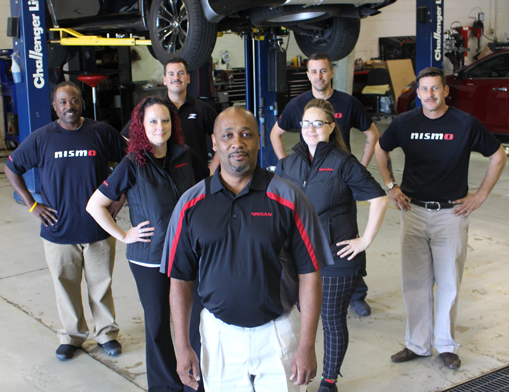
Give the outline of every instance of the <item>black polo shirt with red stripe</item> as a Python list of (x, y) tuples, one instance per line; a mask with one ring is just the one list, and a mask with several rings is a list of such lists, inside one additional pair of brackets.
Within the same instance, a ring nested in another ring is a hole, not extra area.
[(222, 184), (219, 168), (213, 176), (202, 181), (184, 194), (175, 208), (167, 233), (161, 271), (176, 279), (188, 281), (199, 280), (199, 291), (204, 307), (225, 323), (243, 327), (254, 327), (262, 325), (289, 312), (298, 300), (298, 275), (316, 272), (321, 266), (333, 264), (330, 251), (317, 214), (304, 194), (296, 187), (272, 173), (257, 167), (248, 185), (236, 196)]

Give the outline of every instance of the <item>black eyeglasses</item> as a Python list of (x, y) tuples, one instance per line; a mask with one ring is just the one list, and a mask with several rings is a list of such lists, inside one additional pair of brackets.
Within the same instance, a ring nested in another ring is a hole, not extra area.
[(301, 121), (300, 124), (303, 129), (307, 129), (308, 128), (312, 125), (314, 129), (318, 129), (322, 128), (325, 124), (331, 124), (334, 122), (326, 122), (318, 120), (312, 121), (312, 122), (305, 120), (306, 121)]

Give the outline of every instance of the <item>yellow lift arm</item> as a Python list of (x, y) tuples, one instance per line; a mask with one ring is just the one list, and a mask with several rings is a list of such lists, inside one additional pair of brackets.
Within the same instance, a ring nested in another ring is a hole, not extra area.
[(151, 45), (151, 41), (146, 39), (134, 37), (124, 38), (108, 38), (97, 36), (84, 35), (72, 29), (66, 28), (50, 28), (49, 31), (59, 32), (61, 39), (49, 41), (52, 43), (58, 43), (63, 46), (130, 46)]

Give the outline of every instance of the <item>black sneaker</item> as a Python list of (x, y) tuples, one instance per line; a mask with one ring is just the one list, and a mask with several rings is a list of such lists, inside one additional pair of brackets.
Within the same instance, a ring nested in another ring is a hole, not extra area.
[(362, 317), (371, 315), (371, 309), (368, 303), (364, 300), (359, 300), (357, 301), (351, 301), (350, 305), (355, 311), (357, 315)]
[(61, 361), (65, 361), (70, 359), (73, 357), (74, 353), (79, 347), (78, 347), (71, 345), (66, 344), (62, 344), (57, 348), (56, 353), (56, 357)]
[(320, 386), (317, 392), (338, 392), (337, 385), (332, 383), (331, 388), (329, 388), (325, 386)]
[(116, 340), (112, 340), (102, 344), (98, 343), (99, 346), (102, 347), (107, 355), (114, 356), (120, 355), (122, 351), (122, 347), (118, 341)]

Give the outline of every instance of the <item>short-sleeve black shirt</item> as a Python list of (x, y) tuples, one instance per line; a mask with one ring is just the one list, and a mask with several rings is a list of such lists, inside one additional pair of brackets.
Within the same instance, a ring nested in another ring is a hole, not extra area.
[[(344, 141), (350, 151), (350, 131), (352, 127), (356, 128), (363, 132), (368, 130), (371, 126), (373, 122), (371, 118), (362, 105), (357, 99), (343, 92), (333, 90), (333, 94), (327, 100), (334, 107), (336, 122), (340, 130)], [(278, 126), (285, 131), (300, 132), (300, 125), (306, 104), (314, 98), (311, 90), (291, 100), (283, 111), (278, 121)]]
[(116, 130), (107, 124), (85, 118), (82, 127), (77, 130), (70, 131), (63, 128), (55, 121), (30, 134), (12, 154), (6, 164), (13, 173), (21, 175), (32, 168), (38, 168), (41, 181), (41, 197), (44, 204), (57, 210), (58, 222), (53, 226), (44, 227), (41, 223), (41, 237), (56, 244), (71, 244), (90, 243), (106, 239), (110, 236), (100, 227), (85, 209), (89, 199), (100, 184), (108, 177), (108, 161), (119, 162), (125, 154), (125, 141)]
[[(111, 200), (118, 201), (121, 196), (125, 194), (136, 185), (137, 179), (135, 163), (128, 157), (124, 157), (107, 180), (108, 186), (103, 183), (98, 189), (107, 197)], [(194, 151), (189, 151), (190, 159), (192, 163), (195, 178), (200, 180), (209, 176), (209, 170), (199, 158)], [(167, 172), (171, 160), (167, 160), (165, 167)], [(168, 197), (175, 197), (173, 194)], [(163, 159), (155, 158), (161, 161)]]
[(203, 305), (218, 318), (229, 324), (245, 327), (259, 326), (290, 311), (298, 299), (298, 275), (314, 272), (324, 265), (333, 263), (330, 251), (318, 217), (310, 202), (300, 190), (288, 182), (257, 167), (249, 184), (236, 196), (223, 185), (220, 178), (220, 167), (211, 178), (203, 180), (184, 194), (174, 210), (167, 234), (161, 268), (161, 272), (169, 274), (172, 278), (189, 281), (199, 279), (199, 292)]
[(445, 114), (437, 119), (431, 119), (425, 116), (422, 107), (399, 115), (382, 135), (379, 142), (382, 149), (388, 152), (398, 147), (402, 148), (405, 154), (405, 164), (401, 189), (407, 196), (423, 201), (433, 201), (446, 202), (456, 200), (465, 196), (468, 191), (468, 172), (469, 160), (471, 151), (476, 151), (485, 156), (491, 156), (499, 149), (500, 143), (482, 124), (477, 118), (450, 106)]

